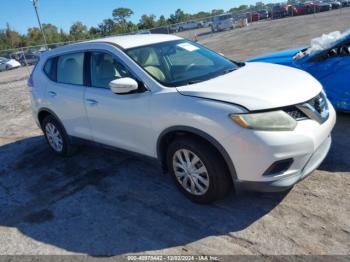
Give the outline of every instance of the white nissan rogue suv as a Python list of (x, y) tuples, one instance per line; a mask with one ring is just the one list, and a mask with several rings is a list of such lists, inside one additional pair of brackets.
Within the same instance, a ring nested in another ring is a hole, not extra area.
[(37, 123), (42, 129), (51, 150), (63, 156), (71, 154), (77, 141), (88, 141), (134, 152), (158, 159), (166, 171), (172, 175), (179, 189), (193, 201), (207, 203), (221, 198), (234, 186), (263, 191), (278, 191), (288, 189), (316, 169), (327, 155), (331, 144), (330, 134), (336, 119), (335, 111), (327, 99), (319, 82), (303, 71), (283, 66), (264, 63), (236, 63), (200, 45), (172, 35), (155, 35), (151, 34), (112, 37), (65, 46), (43, 53), (28, 82), (31, 93), (33, 115)]

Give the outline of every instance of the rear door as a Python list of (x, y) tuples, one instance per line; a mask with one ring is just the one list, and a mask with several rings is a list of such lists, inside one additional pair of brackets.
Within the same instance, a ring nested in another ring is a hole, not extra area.
[(58, 117), (64, 126), (69, 135), (86, 139), (91, 139), (91, 131), (88, 122), (83, 101), (83, 99), (86, 87), (84, 81), (84, 74), (83, 74), (85, 55), (84, 51), (65, 54), (49, 59), (44, 66), (44, 70), (48, 77), (51, 81), (46, 86), (46, 101), (48, 102), (48, 106)]

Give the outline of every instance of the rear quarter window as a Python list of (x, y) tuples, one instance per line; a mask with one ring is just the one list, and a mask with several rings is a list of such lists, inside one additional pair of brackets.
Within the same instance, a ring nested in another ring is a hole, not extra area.
[(47, 60), (44, 65), (43, 70), (46, 75), (50, 80), (55, 81), (56, 81), (56, 75), (54, 63), (55, 63), (55, 58), (51, 58)]

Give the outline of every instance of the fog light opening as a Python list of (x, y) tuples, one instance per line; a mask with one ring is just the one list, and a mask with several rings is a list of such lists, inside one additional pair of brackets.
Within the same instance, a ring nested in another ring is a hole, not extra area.
[(291, 158), (287, 159), (281, 160), (275, 162), (264, 172), (263, 176), (272, 176), (280, 174), (288, 170), (292, 164), (293, 163), (293, 159)]

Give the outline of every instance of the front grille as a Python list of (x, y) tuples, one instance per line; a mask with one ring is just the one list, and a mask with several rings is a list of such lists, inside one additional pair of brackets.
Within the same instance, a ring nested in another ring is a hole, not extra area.
[(284, 111), (289, 115), (296, 120), (298, 120), (307, 119), (308, 117), (300, 110), (296, 107), (292, 106), (294, 107), (285, 108)]
[(326, 96), (322, 93), (321, 93), (316, 96), (308, 101), (302, 104), (296, 105), (297, 108), (304, 113), (307, 117), (316, 121), (320, 123), (321, 124), (325, 122), (328, 119), (329, 115), (329, 111)]
[(319, 102), (318, 102), (321, 97), (320, 94), (318, 95), (307, 102), (309, 105), (316, 109), (318, 109), (317, 111), (319, 112), (320, 111), (319, 106)]

